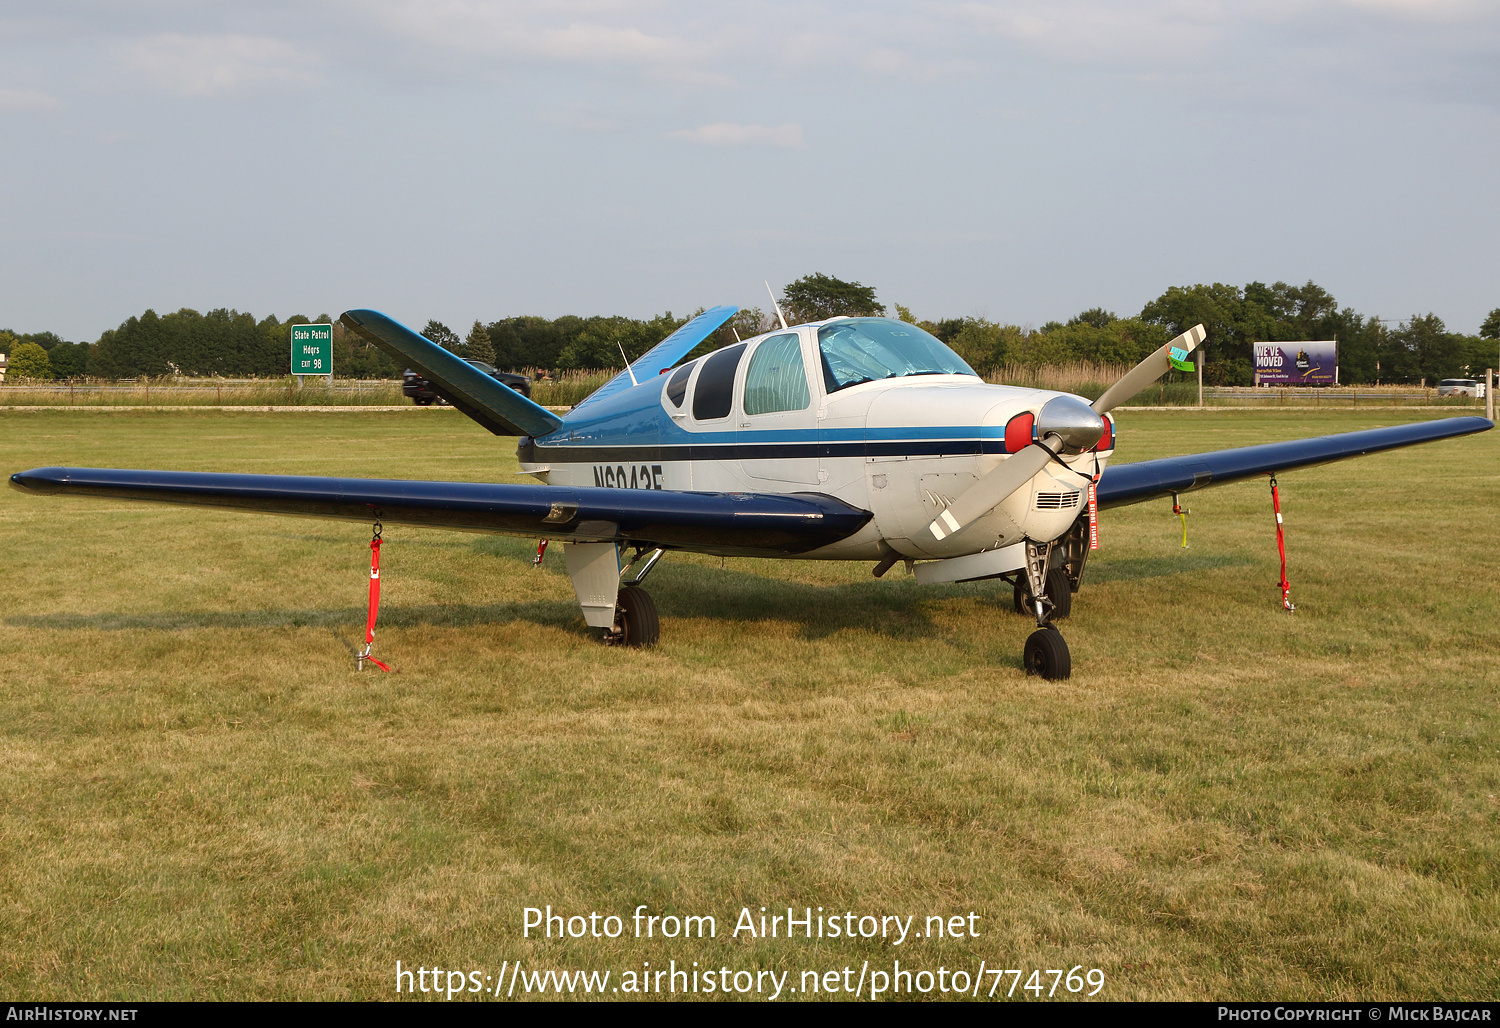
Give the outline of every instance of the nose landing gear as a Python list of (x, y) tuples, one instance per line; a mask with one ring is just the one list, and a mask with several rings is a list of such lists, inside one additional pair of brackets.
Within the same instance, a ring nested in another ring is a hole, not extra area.
[(1035, 615), (1038, 627), (1027, 640), (1023, 652), (1023, 666), (1026, 673), (1050, 680), (1067, 680), (1071, 673), (1071, 658), (1068, 646), (1053, 622), (1057, 618), (1066, 617), (1071, 607), (1071, 584), (1067, 574), (1062, 568), (1048, 568), (1053, 543), (1035, 543), (1028, 540), (1026, 544), (1026, 566), (1016, 578), (1015, 601), (1018, 607), (1024, 602), (1028, 612)]

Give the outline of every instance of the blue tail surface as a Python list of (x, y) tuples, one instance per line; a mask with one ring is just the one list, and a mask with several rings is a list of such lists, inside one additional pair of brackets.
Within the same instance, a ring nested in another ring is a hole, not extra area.
[(345, 312), (340, 319), (345, 326), (437, 385), (440, 393), (461, 411), (496, 435), (543, 436), (555, 431), (563, 423), (559, 417), (474, 367), (455, 355), (383, 314), (372, 310), (357, 309)]

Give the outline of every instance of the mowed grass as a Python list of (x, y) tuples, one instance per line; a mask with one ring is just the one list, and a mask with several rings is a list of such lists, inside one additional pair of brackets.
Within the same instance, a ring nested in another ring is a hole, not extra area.
[[(1067, 683), (1025, 678), (1018, 657), (1030, 626), (991, 583), (923, 589), (897, 571), (877, 582), (867, 566), (669, 555), (649, 581), (662, 613), (662, 645), (646, 653), (603, 649), (584, 628), (558, 551), (532, 570), (533, 541), (392, 527), (383, 554), (385, 604), (375, 647), (400, 673), (355, 672), (351, 648), (362, 639), (369, 530), (359, 525), (0, 493), (0, 994), (21, 998), (392, 998), (397, 964), (497, 973), (505, 959), (544, 969), (640, 970), (643, 963), (792, 971), (877, 967), (1103, 968), (1106, 998), (1494, 998), (1500, 977), (1500, 727), (1497, 723), (1495, 514), (1500, 495), (1500, 435), (1489, 433), (1282, 476), (1295, 615), (1281, 614), (1269, 491), (1262, 480), (1192, 495), (1188, 550), (1165, 503), (1104, 512), (1099, 550), (1065, 627), (1076, 670)], [(456, 416), (170, 412), (0, 414), (0, 470), (52, 464), (513, 481), (512, 446)], [(1425, 411), (1122, 413), (1120, 461), (1398, 423)], [(888, 942), (730, 938), (741, 906), (866, 914), (979, 914), (979, 939)], [(655, 913), (716, 915), (715, 940), (522, 940), (522, 907), (627, 916), (643, 902)]]

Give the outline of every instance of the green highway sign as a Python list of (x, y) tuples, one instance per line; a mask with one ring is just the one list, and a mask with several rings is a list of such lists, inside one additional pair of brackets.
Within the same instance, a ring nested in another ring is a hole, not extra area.
[(291, 374), (296, 375), (332, 375), (332, 324), (300, 324), (291, 326)]

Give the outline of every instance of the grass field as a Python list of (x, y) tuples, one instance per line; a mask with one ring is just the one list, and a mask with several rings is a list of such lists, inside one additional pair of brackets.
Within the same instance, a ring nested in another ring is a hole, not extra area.
[[(1024, 678), (1018, 656), (1029, 626), (990, 584), (922, 588), (896, 573), (875, 581), (866, 566), (669, 556), (652, 576), (663, 642), (647, 653), (603, 649), (586, 633), (558, 552), (532, 571), (533, 541), (396, 528), (385, 534), (384, 605), (376, 648), (400, 673), (355, 672), (351, 651), (362, 635), (369, 530), (358, 525), (0, 494), (0, 993), (17, 998), (393, 998), (396, 964), (494, 973), (518, 958), (525, 967), (621, 971), (668, 964), (800, 972), (869, 967), (1103, 969), (1103, 998), (1495, 998), (1500, 983), (1500, 786), (1494, 513), (1500, 501), (1500, 434), (1489, 433), (1282, 477), (1295, 616), (1279, 613), (1274, 531), (1264, 482), (1191, 495), (1189, 544), (1162, 502), (1104, 513), (1099, 550), (1065, 627), (1076, 671), (1064, 684)], [(464, 420), (395, 413), (266, 414), (172, 410), (134, 413), (0, 412), (0, 470), (56, 464), (511, 481), (512, 447)], [(1429, 412), (1123, 412), (1119, 461), (1398, 423)], [(978, 938), (845, 941), (731, 938), (739, 909), (791, 907), (877, 915), (977, 915)], [(549, 905), (565, 913), (622, 915), (622, 939), (521, 939), (522, 908)], [(638, 903), (656, 914), (714, 914), (717, 939), (634, 940), (627, 927)]]

